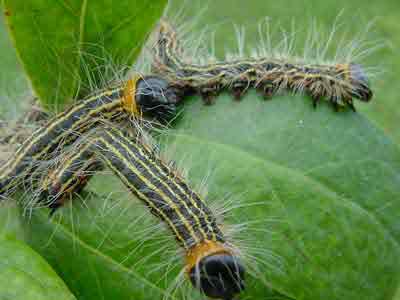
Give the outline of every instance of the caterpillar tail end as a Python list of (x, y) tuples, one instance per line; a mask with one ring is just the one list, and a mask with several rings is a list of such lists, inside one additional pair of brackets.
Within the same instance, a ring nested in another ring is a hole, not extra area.
[(211, 241), (204, 241), (204, 242), (194, 247), (189, 252), (187, 256), (187, 272), (192, 284), (208, 297), (219, 299), (230, 300), (234, 298), (234, 296), (244, 290), (245, 269), (239, 259), (233, 255), (220, 243)]
[(365, 102), (369, 102), (372, 98), (373, 97), (373, 93), (371, 89), (370, 90), (369, 81), (367, 75), (362, 66), (358, 64), (353, 63), (349, 65), (350, 71), (350, 75), (352, 83), (354, 87), (352, 91), (352, 96), (360, 100)]

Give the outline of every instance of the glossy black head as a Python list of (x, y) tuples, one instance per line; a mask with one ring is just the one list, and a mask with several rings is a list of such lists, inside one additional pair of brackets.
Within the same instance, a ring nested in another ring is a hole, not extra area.
[(369, 86), (369, 81), (367, 75), (360, 64), (350, 64), (350, 75), (353, 87), (352, 96), (360, 100), (367, 102), (372, 98), (373, 94)]
[(244, 290), (244, 281), (245, 271), (243, 265), (238, 260), (238, 259), (229, 254), (218, 254), (204, 257), (200, 262), (191, 269), (189, 274), (192, 284), (208, 297), (227, 300), (231, 300), (237, 294)]
[(136, 85), (136, 90), (135, 99), (139, 109), (145, 115), (163, 122), (167, 122), (176, 116), (178, 103), (180, 98), (178, 90), (174, 87), (170, 86), (168, 82), (160, 77), (152, 76), (146, 76), (146, 77), (139, 79)]

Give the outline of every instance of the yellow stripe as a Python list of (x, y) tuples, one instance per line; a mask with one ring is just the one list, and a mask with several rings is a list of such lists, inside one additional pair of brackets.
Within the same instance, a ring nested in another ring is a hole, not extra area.
[[(204, 216), (207, 223), (207, 225), (212, 233), (214, 240), (216, 237), (214, 230), (212, 230), (212, 226), (207, 214), (201, 209), (193, 199), (192, 196), (187, 193), (182, 189), (180, 185), (175, 182), (176, 178), (171, 178), (172, 184), (180, 190), (197, 210), (201, 212), (202, 216)], [(184, 200), (173, 192), (169, 186), (160, 179), (163, 185), (168, 188), (169, 191), (176, 196), (176, 198), (180, 200), (188, 211), (194, 218), (199, 229), (200, 229), (203, 236), (206, 240), (207, 236), (202, 227), (201, 223), (199, 218), (189, 207)], [(158, 172), (162, 174), (168, 178), (170, 178), (162, 169), (157, 163), (153, 163), (148, 160), (148, 163), (155, 167), (158, 171)], [(148, 154), (144, 152), (141, 148), (134, 145), (136, 150), (144, 157), (148, 157)], [(145, 165), (141, 163), (151, 175), (152, 173), (154, 178), (156, 177), (152, 171)], [(115, 132), (123, 138), (124, 138), (121, 132), (117, 131)], [(124, 146), (125, 150), (130, 152), (129, 149)], [(169, 169), (166, 165), (165, 168)], [(146, 150), (149, 152), (152, 150)], [(192, 194), (195, 194), (194, 190)], [(141, 145), (144, 147), (146, 145)], [(201, 201), (200, 197), (198, 197), (200, 200)]]
[[(75, 186), (79, 184), (80, 182), (78, 181), (76, 185), (73, 186), (68, 188), (73, 180), (77, 178), (74, 173), (74, 175), (66, 182), (60, 187), (59, 192), (60, 193), (62, 194), (66, 193), (67, 194), (72, 192), (73, 191), (74, 191)], [(80, 169), (78, 169), (76, 173), (79, 173), (81, 170), (83, 175), (86, 172), (87, 168), (91, 166), (91, 163), (97, 162), (96, 161), (93, 157), (91, 158), (85, 162)], [(54, 185), (54, 182), (51, 184)]]
[[(60, 178), (65, 171), (80, 154), (85, 151), (94, 143), (99, 140), (106, 145), (109, 150), (128, 166), (131, 171), (143, 181), (145, 185), (154, 190), (162, 197), (164, 201), (169, 198), (163, 193), (148, 181), (146, 177), (143, 176), (143, 174), (137, 172), (137, 168), (126, 160), (117, 149), (110, 144), (103, 138), (95, 137), (95, 140), (90, 142), (84, 147), (80, 149), (78, 153), (76, 153), (63, 163), (62, 168), (57, 172), (57, 176), (53, 179), (56, 181)], [(126, 177), (120, 172), (113, 167), (110, 161), (106, 156), (102, 156), (108, 163), (109, 167), (121, 177), (123, 177), (125, 182), (128, 183), (129, 187), (135, 190), (139, 194), (141, 198), (145, 199), (145, 202), (157, 211), (169, 224), (173, 229), (176, 236), (186, 245), (184, 238), (180, 236), (175, 226), (171, 220), (149, 200), (146, 196), (141, 193), (127, 180), (125, 180)], [(174, 210), (179, 217), (181, 222), (188, 228), (191, 236), (196, 242), (199, 242), (194, 232), (190, 230), (191, 228), (188, 223), (183, 222), (185, 219), (180, 213), (176, 206), (171, 201), (167, 201), (168, 205), (174, 208)], [(66, 187), (75, 179), (72, 177), (64, 184), (62, 186), (60, 190), (62, 191), (66, 190)], [(132, 157), (134, 157), (139, 161), (136, 156), (132, 155), (134, 154), (122, 144), (117, 141), (119, 145), (125, 148)], [(114, 137), (109, 135), (110, 139), (116, 140)], [(48, 185), (44, 185), (43, 188), (47, 189)], [(142, 166), (146, 167), (146, 166), (141, 163)], [(172, 191), (170, 192), (175, 195)], [(146, 168), (149, 172), (148, 168)]]
[[(108, 161), (108, 166), (117, 174), (119, 174), (119, 176), (125, 183), (129, 188), (135, 191), (139, 196), (142, 199), (153, 209), (159, 213), (170, 226), (174, 232), (176, 237), (181, 241), (185, 248), (188, 247), (185, 240), (179, 233), (176, 228), (174, 223), (170, 220), (168, 216), (164, 214), (161, 210), (154, 205), (151, 200), (143, 194), (134, 186), (129, 182), (124, 175), (114, 168), (112, 164), (108, 159), (108, 158), (103, 156), (104, 160)], [(126, 166), (128, 166), (131, 171), (139, 177), (143, 178), (135, 172), (135, 166), (132, 167), (130, 163), (121, 155), (117, 149), (116, 149), (105, 140), (103, 138), (99, 138), (107, 147), (109, 149), (123, 161), (125, 162)]]
[[(173, 209), (180, 219), (180, 222), (185, 225), (193, 239), (198, 243), (199, 242), (198, 238), (194, 232), (191, 225), (184, 217), (179, 210), (177, 206), (173, 201), (173, 200), (166, 195), (159, 189), (150, 182), (151, 179), (146, 178), (144, 175), (139, 172), (134, 171), (138, 169), (133, 166), (127, 161), (125, 157), (123, 157), (119, 152), (119, 158), (124, 161), (131, 171), (137, 175), (144, 183), (159, 194), (164, 201), (166, 201), (169, 206), (173, 208)], [(117, 140), (111, 135), (107, 132), (106, 132), (110, 137), (112, 139), (122, 146), (130, 155), (130, 156), (135, 158), (147, 171), (148, 167), (139, 160), (137, 156), (132, 152), (124, 145)], [(119, 151), (116, 149), (110, 145), (115, 151)], [(175, 195), (172, 191), (171, 194)]]
[[(120, 143), (123, 148), (133, 157), (139, 162), (141, 166), (145, 169), (151, 174), (153, 178), (158, 179), (161, 183), (171, 194), (175, 196), (188, 212), (195, 220), (196, 224), (201, 232), (204, 239), (207, 239), (207, 235), (202, 228), (201, 223), (197, 215), (193, 213), (193, 211), (188, 207), (187, 203), (172, 190), (169, 185), (160, 178), (154, 174), (148, 166), (140, 160), (141, 159), (134, 154), (136, 153), (131, 152), (127, 146), (122, 143)], [(147, 159), (147, 163), (153, 166), (160, 171), (160, 173), (165, 175), (165, 173), (161, 171), (161, 168), (156, 164)], [(147, 156), (140, 148), (133, 144), (131, 144), (137, 151), (141, 153), (143, 157), (147, 158)], [(170, 198), (157, 188), (157, 192), (162, 195), (169, 198), (173, 202), (171, 198)], [(170, 178), (173, 185), (175, 181)], [(195, 234), (194, 232), (191, 228), (191, 233)], [(115, 138), (111, 137), (112, 138), (115, 140)], [(107, 135), (111, 136), (110, 134)]]
[[(79, 151), (74, 153), (72, 156), (66, 158), (62, 163), (59, 168), (55, 170), (51, 179), (51, 181), (45, 181), (43, 185), (42, 184), (42, 188), (46, 190), (51, 185), (55, 185), (57, 181), (58, 182), (59, 182), (64, 173), (72, 164), (76, 159), (78, 157), (91, 146), (90, 144), (86, 144), (83, 148), (78, 149)], [(64, 191), (68, 185), (76, 178), (72, 175), (71, 178), (61, 186), (60, 191)], [(81, 170), (85, 169), (88, 165), (83, 165), (81, 169)]]
[[(59, 179), (65, 171), (70, 166), (77, 156), (78, 156), (89, 147), (85, 147), (79, 150), (79, 152), (74, 154), (60, 166), (60, 168), (56, 169), (53, 174), (55, 175), (52, 177), (54, 181), (59, 181)], [(116, 112), (122, 112), (122, 108), (120, 107), (116, 107), (115, 109), (109, 112), (104, 113), (105, 119), (108, 119), (115, 115)], [(50, 184), (47, 180), (42, 184), (42, 188), (47, 189)], [(72, 177), (67, 183), (62, 186), (62, 190), (63, 190), (65, 186), (69, 184), (73, 179)], [(96, 119), (93, 120), (96, 121)]]
[[(71, 164), (73, 160), (72, 158), (76, 157), (77, 156), (84, 151), (79, 151), (79, 152), (74, 154), (74, 155), (69, 158), (71, 159), (66, 162), (68, 163), (63, 163), (63, 165), (61, 169), (57, 172), (57, 174), (56, 178), (59, 178), (61, 176), (60, 173), (64, 173), (65, 169), (67, 169)], [(123, 112), (121, 111), (123, 110), (116, 108), (116, 110), (113, 110), (113, 111), (106, 114), (105, 113), (107, 119), (109, 113), (111, 116), (115, 114), (115, 112), (119, 111)], [(89, 147), (87, 147), (81, 148), (85, 150)]]
[[(197, 205), (196, 201), (194, 201), (193, 197), (184, 190), (179, 184), (174, 181), (176, 180), (180, 180), (178, 175), (175, 174), (175, 176), (174, 180), (171, 180), (175, 187), (177, 187), (189, 200), (194, 207), (200, 211), (202, 216), (204, 216), (205, 220), (206, 220), (208, 229), (209, 229), (213, 236), (213, 240), (218, 240), (212, 226), (212, 224), (206, 213)], [(164, 176), (169, 177), (162, 169), (158, 164), (153, 164), (151, 165), (155, 166), (158, 171), (164, 175)], [(192, 214), (195, 216), (197, 223), (199, 226), (199, 228), (202, 228), (201, 223), (196, 214)], [(144, 151), (140, 148), (136, 147), (137, 150), (146, 158), (147, 154), (143, 152)], [(203, 202), (200, 196), (194, 191), (193, 190), (191, 194), (196, 195), (198, 199), (202, 202)], [(150, 152), (153, 151), (149, 149), (146, 145), (142, 144), (143, 148), (147, 150), (146, 151)], [(122, 136), (121, 132), (117, 132), (118, 134)], [(170, 169), (165, 165), (164, 164), (165, 168)], [(204, 235), (204, 233), (203, 229), (201, 229), (203, 233)]]
[(337, 63), (336, 68), (339, 73), (344, 75), (344, 77), (345, 81), (349, 82), (350, 80), (350, 75), (351, 77), (350, 70), (350, 65), (348, 64), (338, 64)]
[[(113, 90), (107, 90), (102, 93), (92, 97), (88, 99), (77, 105), (66, 114), (64, 112), (54, 118), (52, 123), (41, 134), (37, 135), (37, 131), (38, 132), (44, 129), (42, 128), (36, 130), (32, 135), (33, 139), (29, 143), (28, 145), (24, 146), (17, 151), (14, 159), (10, 161), (10, 163), (6, 165), (2, 169), (2, 173), (0, 177), (2, 179), (7, 177), (24, 157), (26, 153), (35, 143), (46, 135), (56, 126), (64, 121), (70, 117), (77, 111), (81, 109), (90, 102), (100, 97), (112, 95), (114, 92), (120, 89), (115, 89)], [(86, 118), (82, 119), (72, 125), (79, 125), (83, 123), (88, 120), (91, 115), (106, 107), (115, 105), (114, 101), (107, 105), (101, 106), (99, 109), (93, 110), (88, 114)], [(32, 158), (35, 158), (47, 152), (51, 145), (50, 145), (37, 154)], [(121, 97), (115, 100), (117, 102), (121, 101)], [(65, 131), (68, 132), (69, 129)]]
[[(281, 60), (264, 58), (258, 59), (252, 59), (238, 60), (230, 63), (222, 62), (205, 65), (193, 65), (182, 62), (175, 50), (176, 50), (178, 42), (176, 36), (176, 32), (168, 22), (162, 20), (160, 27), (159, 33), (162, 38), (166, 39), (165, 48), (165, 52), (169, 60), (171, 61), (182, 71), (199, 73), (195, 75), (184, 77), (177, 75), (176, 70), (168, 68), (169, 76), (179, 81), (184, 81), (191, 82), (192, 87), (201, 86), (219, 79), (221, 74), (214, 76), (209, 76), (210, 71), (215, 71), (216, 68), (230, 68), (232, 69), (243, 64), (248, 64), (252, 66), (252, 69), (256, 69), (263, 73), (263, 78), (265, 78), (282, 68), (285, 62)], [(299, 72), (295, 75), (313, 79), (320, 77), (328, 80), (332, 80), (337, 83), (337, 84), (351, 89), (352, 87), (350, 83), (349, 64), (325, 65), (318, 65), (296, 64), (292, 64), (301, 68), (314, 68), (332, 74), (308, 74), (303, 72)], [(265, 73), (259, 65), (269, 63), (281, 66)], [(340, 80), (331, 73), (344, 72), (344, 81)], [(289, 82), (294, 81), (285, 74), (284, 76), (288, 77)], [(239, 74), (236, 78), (240, 78), (243, 74)], [(257, 78), (249, 78), (249, 80), (257, 80)], [(159, 58), (161, 64), (163, 64), (163, 60)], [(263, 79), (259, 79), (260, 83)], [(198, 81), (198, 85), (194, 83)]]
[[(118, 98), (114, 103), (114, 101), (90, 111), (86, 118), (82, 119), (81, 119), (77, 122), (73, 124), (74, 126), (65, 131), (67, 133), (59, 138), (61, 139), (68, 134), (71, 133), (69, 130), (74, 130), (74, 128), (78, 127), (83, 124), (87, 122), (86, 121), (90, 119), (92, 115), (97, 113), (105, 108), (111, 108), (123, 99), (124, 98)], [(33, 158), (37, 158), (39, 156), (43, 153), (46, 153), (48, 150), (52, 145), (48, 145), (43, 151), (34, 156), (33, 157)], [(77, 134), (79, 133), (77, 130)]]

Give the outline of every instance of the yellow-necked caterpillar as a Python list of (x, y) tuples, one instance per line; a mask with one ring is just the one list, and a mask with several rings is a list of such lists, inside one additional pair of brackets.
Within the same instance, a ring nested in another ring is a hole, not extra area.
[(193, 285), (206, 295), (213, 298), (230, 299), (244, 289), (244, 267), (226, 244), (225, 237), (219, 228), (212, 212), (197, 193), (191, 189), (189, 185), (152, 150), (145, 144), (141, 138), (129, 138), (120, 130), (113, 127), (104, 126), (93, 130), (79, 139), (71, 154), (66, 156), (42, 187), (42, 196), (47, 195), (47, 200), (54, 209), (61, 205), (64, 197), (76, 189), (80, 189), (87, 181), (92, 171), (102, 165), (107, 166), (114, 174), (118, 176), (125, 186), (145, 204), (155, 216), (161, 220), (170, 228), (179, 244), (185, 249), (186, 256), (185, 269)]
[(250, 88), (255, 88), (261, 91), (265, 97), (269, 97), (282, 90), (289, 90), (295, 93), (304, 93), (312, 96), (314, 107), (321, 98), (327, 98), (336, 109), (347, 106), (354, 110), (353, 98), (368, 102), (372, 97), (372, 92), (369, 86), (368, 78), (361, 65), (353, 63), (333, 64), (307, 64), (297, 60), (293, 62), (272, 57), (247, 58), (207, 64), (193, 64), (184, 60), (177, 31), (165, 20), (160, 22), (156, 39), (156, 44), (152, 47), (153, 53), (153, 71), (167, 79), (188, 93), (200, 93), (206, 103), (210, 104), (215, 96), (223, 90), (231, 90), (238, 100)]
[(134, 76), (122, 84), (114, 88), (103, 90), (88, 98), (78, 102), (69, 109), (57, 115), (44, 126), (35, 131), (21, 146), (12, 157), (0, 170), (0, 197), (5, 194), (14, 190), (19, 180), (24, 178), (23, 174), (27, 175), (37, 162), (49, 159), (59, 148), (72, 143), (82, 134), (98, 125), (98, 120), (106, 119), (114, 122), (143, 114), (164, 122), (175, 116), (178, 93), (175, 88), (171, 87), (165, 80), (156, 76)]

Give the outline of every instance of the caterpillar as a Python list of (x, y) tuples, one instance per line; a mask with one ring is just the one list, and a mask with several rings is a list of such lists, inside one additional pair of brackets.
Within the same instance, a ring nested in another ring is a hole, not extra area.
[(178, 92), (163, 79), (156, 76), (142, 76), (135, 75), (124, 83), (112, 88), (101, 91), (92, 96), (78, 102), (72, 107), (57, 115), (44, 126), (35, 131), (21, 146), (14, 155), (0, 170), (0, 196), (13, 191), (20, 180), (24, 178), (21, 174), (30, 173), (36, 162), (48, 159), (61, 147), (73, 143), (79, 135), (97, 126), (99, 120), (104, 119), (116, 122), (127, 119), (131, 116), (139, 116), (143, 114), (164, 121), (169, 120), (175, 115)]
[(226, 299), (231, 299), (244, 289), (244, 267), (226, 244), (225, 238), (218, 226), (214, 215), (197, 193), (153, 151), (139, 138), (133, 139), (114, 127), (105, 126), (94, 129), (77, 140), (75, 149), (62, 160), (49, 179), (43, 183), (41, 197), (45, 197), (53, 209), (59, 207), (66, 195), (81, 189), (96, 169), (106, 166), (124, 183), (126, 187), (144, 203), (156, 217), (163, 221), (172, 231), (177, 241), (186, 252), (185, 265), (185, 270), (192, 284), (208, 297)]
[(152, 70), (188, 93), (199, 93), (206, 104), (211, 104), (214, 98), (223, 90), (230, 90), (236, 99), (240, 99), (249, 88), (255, 88), (261, 92), (265, 98), (269, 98), (282, 90), (289, 90), (297, 94), (307, 94), (312, 97), (314, 108), (323, 97), (330, 101), (336, 110), (342, 107), (349, 107), (354, 110), (353, 98), (366, 102), (370, 101), (373, 96), (366, 73), (361, 65), (355, 63), (321, 64), (308, 64), (297, 60), (289, 61), (272, 57), (247, 58), (206, 64), (192, 64), (184, 60), (182, 47), (178, 38), (178, 34), (171, 24), (162, 19), (159, 26), (155, 44), (152, 48), (153, 56)]

